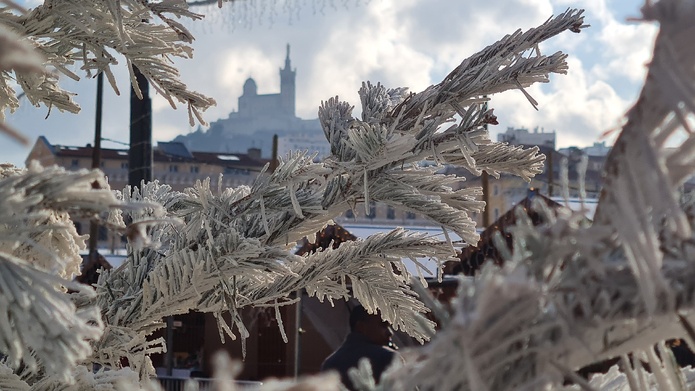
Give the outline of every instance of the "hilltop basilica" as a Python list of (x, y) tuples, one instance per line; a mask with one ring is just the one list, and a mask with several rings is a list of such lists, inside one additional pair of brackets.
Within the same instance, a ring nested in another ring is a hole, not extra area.
[(261, 149), (263, 157), (270, 157), (272, 146), (272, 138), (276, 133), (279, 137), (278, 155), (283, 156), (291, 150), (308, 150), (312, 152), (318, 152), (321, 157), (328, 154), (329, 146), (321, 129), (318, 119), (307, 120), (299, 118), (295, 115), (296, 87), (295, 88), (296, 69), (291, 69), (290, 48), (288, 43), (284, 67), (280, 69), (280, 92), (273, 94), (258, 94), (256, 82), (251, 77), (245, 81), (242, 94), (238, 99), (238, 111), (230, 113), (228, 118), (214, 121), (206, 132), (200, 129), (190, 134), (179, 136), (172, 141), (182, 142), (192, 151), (223, 152), (235, 152), (244, 151), (252, 147)]

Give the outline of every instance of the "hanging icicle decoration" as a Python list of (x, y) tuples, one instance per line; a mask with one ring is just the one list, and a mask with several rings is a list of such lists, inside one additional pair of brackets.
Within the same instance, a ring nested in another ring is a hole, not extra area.
[(260, 208), (262, 221), (263, 225), (266, 235), (270, 235), (270, 230), (268, 224), (267, 214), (266, 213), (264, 201), (264, 197), (262, 196), (261, 195), (259, 199), (260, 203)]
[(457, 256), (457, 252), (454, 246), (449, 234), (447, 230), (444, 226), (440, 226), (444, 235), (445, 239), (447, 243), (450, 247), (452, 251), (452, 254), (454, 257)]
[(538, 111), (538, 103), (525, 89), (519, 82), (518, 79), (514, 79), (514, 81), (518, 88), (523, 94), (535, 110)]
[[(427, 288), (428, 284), (422, 272), (423, 270), (430, 275), (434, 274), (425, 266), (414, 257), (409, 255), (408, 259), (409, 259), (415, 264), (417, 273), (418, 274), (418, 278), (421, 284)], [(441, 274), (438, 271), (437, 275)]]
[(369, 209), (371, 208), (370, 203), (370, 196), (368, 182), (368, 173), (366, 169), (364, 169), (363, 176), (364, 198), (364, 203), (365, 211), (366, 215), (370, 215), (371, 210)]
[(283, 322), (281, 314), (279, 308), (279, 304), (276, 298), (274, 307), (276, 320), (277, 320), (278, 328), (284, 343), (288, 343), (288, 339), (285, 331)]
[(297, 216), (303, 219), (304, 217), (301, 207), (297, 199), (297, 196), (295, 190), (294, 184), (288, 184), (288, 189), (291, 201), (293, 208), (294, 211)]
[(478, 147), (470, 139), (466, 133), (456, 136), (460, 143), (459, 148), (461, 154), (465, 160), (467, 167), (470, 172), (475, 175), (482, 175), (482, 172), (477, 166), (475, 159), (472, 157), (470, 152), (474, 153), (478, 151)]

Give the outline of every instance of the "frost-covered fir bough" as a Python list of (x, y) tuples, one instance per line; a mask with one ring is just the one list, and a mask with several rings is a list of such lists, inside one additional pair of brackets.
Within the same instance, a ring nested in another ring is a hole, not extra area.
[[(427, 311), (400, 259), (426, 256), (445, 261), (464, 243), (443, 242), (400, 229), (300, 258), (289, 251), (295, 241), (320, 228), (344, 211), (377, 201), (424, 215), (470, 244), (478, 240), (469, 212), (482, 210), (477, 188), (451, 189), (458, 180), (417, 164), (424, 160), (464, 167), (473, 173), (511, 173), (527, 179), (540, 172), (544, 158), (535, 148), (527, 149), (491, 142), (483, 125), (496, 122), (492, 110), (484, 110), (485, 95), (521, 89), (566, 70), (565, 54), (541, 55), (537, 44), (566, 30), (577, 32), (585, 25), (580, 11), (568, 11), (529, 31), (511, 34), (465, 61), (438, 84), (416, 94), (366, 83), (360, 89), (362, 116), (354, 119), (351, 105), (334, 97), (322, 103), (318, 114), (333, 155), (318, 164), (302, 153), (287, 157), (274, 172), (260, 175), (252, 187), (213, 190), (207, 180), (180, 194), (157, 182), (114, 194), (99, 171), (66, 172), (58, 168), (30, 167), (24, 171), (4, 166), (0, 178), (0, 349), (7, 357), (0, 369), (0, 389), (72, 390), (152, 388), (150, 354), (164, 350), (163, 340), (146, 341), (167, 316), (195, 310), (215, 314), (223, 338), (247, 338), (240, 309), (255, 306), (277, 307), (292, 303), (291, 293), (303, 289), (323, 300), (353, 295), (370, 310), (379, 309), (384, 318), (419, 340), (433, 338), (433, 324), (418, 315)], [(606, 188), (594, 225), (583, 224), (576, 215), (545, 212), (548, 224), (536, 229), (522, 222), (515, 229), (516, 244), (503, 271), (487, 268), (477, 281), (464, 283), (453, 315), (439, 314), (447, 323), (428, 346), (405, 353), (406, 363), (389, 371), (380, 387), (386, 389), (451, 389), (492, 390), (557, 388), (579, 367), (606, 357), (624, 356), (621, 376), (616, 370), (593, 382), (602, 389), (628, 384), (639, 391), (655, 381), (661, 389), (678, 389), (683, 381), (660, 341), (672, 336), (689, 336), (692, 301), (692, 206), (678, 204), (677, 186), (695, 169), (690, 152), (695, 141), (689, 137), (675, 152), (667, 154), (663, 143), (693, 112), (692, 1), (664, 0), (645, 8), (645, 17), (663, 23), (648, 81), (610, 158)], [(78, 77), (67, 69), (77, 63), (87, 72), (108, 72), (120, 54), (129, 68), (135, 64), (165, 97), (185, 103), (194, 117), (215, 101), (187, 90), (168, 61), (169, 56), (190, 54), (191, 35), (175, 18), (194, 17), (183, 1), (49, 1), (35, 10), (0, 8), (0, 107), (16, 109), (15, 82), (33, 103), (76, 112), (77, 107), (57, 83), (57, 74)], [(128, 235), (130, 255), (122, 268), (103, 273), (94, 288), (72, 282), (85, 238), (78, 237), (69, 218), (92, 217)], [(338, 389), (336, 376), (305, 380), (304, 387)], [(640, 362), (649, 362), (654, 376), (644, 374)], [(111, 370), (92, 373), (93, 363)], [(284, 389), (291, 385), (267, 384), (268, 389)]]
[[(680, 371), (664, 341), (671, 338), (684, 338), (690, 347), (695, 346), (695, 243), (694, 238), (695, 210), (692, 196), (683, 196), (678, 189), (695, 171), (695, 137), (691, 126), (695, 107), (695, 46), (693, 42), (695, 5), (693, 1), (665, 0), (647, 3), (642, 10), (645, 20), (659, 22), (660, 28), (642, 94), (626, 116), (626, 123), (607, 160), (605, 184), (593, 223), (587, 224), (582, 216), (565, 211), (554, 213), (539, 203), (536, 208), (545, 218), (545, 224), (535, 228), (520, 210), (516, 225), (511, 228), (515, 245), (511, 251), (501, 239), (497, 242), (507, 261), (502, 271), (489, 265), (475, 281), (463, 281), (454, 314), (450, 317), (444, 330), (427, 347), (409, 352), (406, 366), (390, 373), (384, 389), (408, 389), (416, 385), (423, 389), (492, 390), (540, 390), (561, 388), (564, 378), (578, 383), (571, 389), (598, 390), (672, 390), (695, 389), (695, 373), (690, 369)], [(593, 362), (618, 357), (619, 365), (587, 382), (572, 372)]]

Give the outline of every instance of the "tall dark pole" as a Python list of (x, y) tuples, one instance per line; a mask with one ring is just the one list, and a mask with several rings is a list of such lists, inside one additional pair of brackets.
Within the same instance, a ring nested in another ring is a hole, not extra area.
[(279, 135), (275, 134), (272, 139), (272, 145), (271, 160), (269, 168), (269, 172), (274, 172), (277, 167), (279, 163), (278, 156), (278, 136)]
[(137, 96), (134, 89), (131, 89), (130, 108), (130, 138), (129, 161), (129, 173), (128, 182), (130, 186), (139, 188), (142, 181), (148, 182), (152, 180), (152, 161), (153, 157), (152, 146), (152, 117), (151, 100), (149, 96), (149, 86), (147, 80), (135, 66), (134, 72), (138, 85), (143, 97), (142, 100)]
[[(95, 117), (95, 128), (94, 143), (92, 153), (92, 168), (95, 169), (99, 168), (101, 163), (101, 145), (103, 94), (103, 72), (100, 72), (97, 76), (96, 110)], [(89, 251), (89, 263), (93, 265), (97, 263), (98, 231), (99, 228), (98, 223), (94, 218), (90, 222)]]
[(100, 166), (101, 155), (102, 121), (103, 95), (103, 72), (100, 72), (97, 76), (96, 110), (95, 115), (95, 134), (94, 147), (92, 153), (92, 168), (99, 168)]
[(298, 378), (301, 368), (301, 342), (300, 340), (302, 331), (301, 327), (302, 309), (302, 305), (303, 291), (300, 289), (295, 292), (297, 298), (297, 302), (295, 305), (295, 325), (294, 348), (294, 355), (293, 376), (296, 380)]
[[(128, 183), (132, 188), (136, 187), (141, 188), (141, 182), (150, 182), (152, 178), (152, 163), (153, 159), (152, 144), (152, 117), (151, 100), (149, 96), (149, 85), (147, 80), (137, 67), (133, 67), (135, 77), (142, 95), (141, 100), (131, 87), (130, 108), (130, 129), (129, 170)], [(166, 336), (167, 350), (166, 355), (167, 375), (171, 376), (173, 369), (173, 317), (167, 317), (167, 332)]]

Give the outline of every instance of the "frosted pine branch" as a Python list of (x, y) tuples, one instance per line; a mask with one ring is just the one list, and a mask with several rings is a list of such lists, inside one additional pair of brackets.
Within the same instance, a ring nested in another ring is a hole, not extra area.
[(130, 368), (126, 368), (114, 370), (106, 370), (102, 369), (96, 372), (89, 371), (86, 367), (80, 366), (73, 374), (74, 384), (70, 384), (70, 388), (66, 388), (65, 382), (60, 379), (53, 377), (46, 377), (31, 386), (33, 390), (45, 390), (50, 391), (71, 390), (80, 391), (103, 390), (121, 390), (144, 391), (161, 391), (160, 385), (150, 381), (141, 383), (138, 374)]
[(0, 350), (6, 354), (11, 365), (16, 368), (23, 364), (32, 371), (44, 370), (51, 374), (56, 374), (64, 381), (69, 379), (69, 371), (82, 361), (88, 358), (92, 352), (89, 340), (98, 339), (103, 331), (97, 308), (93, 306), (82, 310), (76, 308), (66, 293), (59, 291), (62, 287), (88, 293), (90, 288), (71, 283), (36, 269), (19, 259), (8, 254), (0, 253)]
[[(678, 371), (663, 341), (670, 338), (684, 338), (692, 348), (695, 344), (693, 329), (693, 232), (695, 217), (691, 204), (681, 205), (678, 185), (695, 171), (692, 157), (693, 133), (674, 150), (665, 150), (665, 143), (678, 128), (690, 128), (685, 118), (693, 113), (695, 65), (690, 21), (695, 10), (688, 1), (670, 0), (647, 5), (644, 9), (645, 18), (659, 21), (662, 27), (656, 41), (653, 60), (640, 98), (628, 114), (628, 120), (608, 159), (605, 185), (593, 223), (586, 223), (582, 216), (566, 211), (555, 213), (536, 205), (545, 223), (535, 228), (519, 210), (516, 225), (508, 229), (514, 238), (514, 249), (507, 249), (505, 241), (499, 240), (500, 251), (508, 261), (500, 272), (489, 265), (478, 279), (466, 282), (456, 305), (457, 309), (448, 327), (426, 348), (411, 352), (406, 367), (394, 371), (389, 380), (396, 388), (417, 385), (424, 389), (502, 390), (519, 389), (558, 389), (566, 378), (581, 384), (581, 388), (683, 390), (693, 381), (691, 371)], [(614, 357), (620, 358), (621, 376), (613, 369), (605, 376), (587, 382), (572, 372), (591, 363)], [(642, 362), (649, 364), (649, 376)]]
[[(468, 212), (481, 212), (484, 208), (484, 203), (475, 199), (473, 195), (463, 195), (469, 192), (455, 192), (449, 187), (443, 186), (435, 191), (425, 191), (416, 184), (411, 183), (417, 180), (415, 175), (411, 175), (406, 171), (402, 173), (394, 172), (393, 176), (383, 175), (378, 182), (372, 185), (371, 196), (375, 201), (381, 201), (399, 209), (421, 214), (427, 216), (438, 224), (455, 232), (467, 243), (476, 243), (478, 237), (475, 233), (475, 224)], [(446, 178), (438, 178), (433, 172), (431, 177), (442, 181)]]
[(21, 377), (14, 373), (12, 369), (4, 364), (6, 363), (0, 363), (0, 389), (10, 391), (30, 391), (30, 387)]
[[(7, 355), (10, 364), (16, 369), (20, 364), (36, 373), (52, 375), (61, 381), (70, 380), (74, 369), (93, 354), (91, 342), (100, 338), (103, 331), (100, 312), (94, 300), (95, 296), (92, 288), (69, 281), (78, 273), (81, 260), (79, 252), (85, 248), (84, 237), (78, 235), (68, 214), (100, 219), (106, 222), (113, 209), (125, 207), (110, 190), (102, 173), (98, 170), (69, 172), (57, 167), (44, 169), (33, 163), (28, 170), (17, 170), (2, 165), (0, 172), (0, 194), (4, 201), (0, 209), (0, 266), (3, 270), (0, 286), (0, 309), (1, 319), (0, 333), (1, 351)], [(67, 294), (68, 289), (77, 293)]]
[[(117, 54), (124, 56), (128, 67), (136, 66), (147, 78), (156, 90), (175, 108), (175, 100), (187, 105), (193, 123), (194, 117), (203, 124), (201, 112), (215, 104), (214, 100), (189, 90), (180, 80), (177, 69), (171, 65), (171, 56), (190, 57), (193, 50), (187, 45), (194, 39), (189, 31), (173, 18), (199, 19), (203, 16), (188, 11), (185, 1), (150, 2), (132, 1), (115, 2), (107, 0), (93, 2), (67, 1), (51, 2), (21, 14), (0, 8), (0, 25), (31, 41), (37, 54), (46, 59), (42, 72), (19, 67), (12, 68), (18, 83), (32, 104), (58, 108), (62, 111), (79, 112), (79, 106), (73, 101), (70, 94), (59, 87), (56, 72), (76, 80), (80, 77), (68, 69), (75, 64), (80, 64), (90, 78), (93, 71), (105, 73), (115, 92), (120, 93), (110, 67), (118, 63)], [(17, 106), (10, 96), (15, 94), (11, 88), (4, 88), (0, 108)]]
[(71, 279), (78, 273), (81, 260), (78, 252), (84, 249), (84, 237), (78, 236), (68, 212), (78, 215), (106, 219), (109, 212), (120, 205), (108, 187), (102, 173), (98, 171), (88, 171), (68, 172), (61, 168), (42, 168), (32, 164), (28, 170), (22, 171), (3, 168), (0, 177), (6, 176), (0, 183), (0, 196), (4, 201), (0, 206), (0, 251), (4, 251), (20, 258), (43, 270), (49, 271), (66, 279)]
[[(34, 51), (32, 45), (10, 29), (0, 24), (0, 71), (4, 74), (8, 74), (13, 71), (27, 73), (33, 73), (39, 76), (45, 75), (45, 71), (43, 67), (43, 58)], [(12, 113), (19, 107), (19, 101), (16, 96), (12, 84), (11, 80), (5, 77), (0, 77), (0, 130), (20, 142), (28, 145), (28, 140), (20, 133), (5, 123), (5, 109), (9, 108)]]
[(499, 179), (500, 173), (509, 173), (520, 177), (528, 182), (536, 175), (543, 172), (543, 164), (546, 156), (539, 154), (538, 146), (525, 149), (521, 147), (502, 144), (487, 144), (479, 147), (479, 150), (472, 154), (472, 158), (476, 160), (477, 167), (486, 171)]
[[(417, 94), (408, 94), (406, 89), (388, 89), (379, 84), (364, 83), (360, 91), (363, 115), (361, 120), (352, 117), (352, 106), (335, 98), (323, 102), (319, 110), (319, 117), (327, 139), (331, 145), (332, 156), (323, 162), (335, 175), (328, 184), (334, 189), (326, 193), (324, 205), (333, 204), (344, 199), (351, 207), (361, 202), (379, 201), (423, 214), (438, 224), (451, 229), (469, 242), (477, 242), (477, 235), (468, 213), (479, 210), (480, 206), (473, 203), (441, 204), (408, 183), (409, 178), (417, 178), (418, 168), (415, 164), (423, 161), (459, 165), (478, 175), (485, 170), (496, 176), (502, 173), (511, 173), (527, 180), (541, 172), (544, 159), (537, 148), (525, 149), (492, 142), (483, 126), (489, 123), (497, 123), (492, 111), (483, 109), (484, 95), (514, 88), (522, 88), (538, 81), (547, 81), (549, 73), (565, 73), (567, 65), (564, 54), (558, 53), (548, 57), (542, 56), (537, 49), (538, 43), (565, 30), (579, 31), (583, 24), (582, 11), (568, 11), (536, 28), (523, 33), (519, 31), (490, 46), (464, 62), (441, 82)], [(387, 180), (389, 171), (396, 172), (405, 170), (407, 164), (408, 175), (400, 177), (395, 187)], [(455, 114), (462, 116), (456, 125), (446, 125), (455, 121)], [(440, 175), (421, 170), (420, 175)], [(334, 173), (347, 174), (341, 177)]]
[[(661, 271), (664, 266), (664, 255), (659, 243), (662, 237), (673, 236), (682, 240), (692, 237), (692, 229), (687, 215), (678, 202), (678, 186), (687, 177), (695, 173), (695, 166), (691, 158), (683, 158), (692, 154), (692, 147), (695, 143), (691, 133), (672, 153), (665, 150), (665, 142), (677, 128), (673, 124), (660, 128), (671, 114), (680, 121), (679, 126), (689, 129), (685, 116), (694, 114), (695, 89), (693, 84), (695, 59), (691, 51), (673, 51), (674, 45), (681, 47), (693, 47), (689, 37), (692, 30), (685, 15), (693, 15), (693, 9), (687, 2), (673, 1), (656, 4), (645, 9), (645, 17), (656, 20), (664, 25), (657, 38), (654, 50), (654, 58), (650, 66), (647, 81), (637, 103), (628, 113), (628, 120), (607, 161), (606, 189), (603, 193), (596, 215), (596, 222), (612, 227), (617, 232), (617, 241), (623, 248), (631, 269), (641, 285), (641, 295), (652, 311), (662, 299), (671, 302), (673, 298), (669, 284), (662, 276)], [(672, 93), (674, 85), (684, 86)]]
[[(422, 339), (429, 334), (418, 331), (419, 323), (402, 323), (411, 316), (396, 316), (394, 310), (421, 312), (426, 310), (417, 300), (411, 299), (401, 303), (403, 297), (414, 296), (407, 286), (410, 276), (401, 264), (402, 276), (393, 275), (390, 262), (401, 263), (401, 257), (433, 256), (446, 258), (451, 253), (447, 244), (419, 236), (408, 236), (400, 231), (382, 238), (376, 237), (364, 243), (347, 244), (344, 250), (328, 251), (302, 259), (291, 255), (285, 250), (265, 245), (259, 240), (242, 236), (227, 220), (216, 221), (214, 210), (224, 209), (224, 205), (210, 199), (207, 203), (209, 220), (201, 220), (202, 230), (196, 229), (197, 225), (184, 216), (193, 214), (177, 209), (186, 224), (174, 229), (175, 240), (158, 252), (148, 250), (135, 254), (128, 264), (129, 273), (105, 272), (100, 279), (98, 290), (102, 308), (112, 308), (106, 315), (107, 325), (145, 331), (152, 327), (151, 319), (160, 319), (165, 316), (187, 312), (190, 308), (220, 314), (227, 311), (234, 313), (247, 306), (281, 303), (293, 292), (304, 289), (332, 298), (344, 298), (347, 294), (344, 283), (347, 276), (353, 281), (353, 287), (359, 284), (359, 278), (369, 280), (370, 290), (357, 295), (371, 309), (381, 308), (387, 318), (405, 330)], [(235, 325), (240, 331), (246, 328), (235, 320)], [(175, 205), (187, 204), (180, 199)]]
[[(379, 309), (383, 318), (419, 340), (429, 339), (433, 325), (430, 321), (417, 322), (416, 314), (427, 312), (425, 307), (408, 285), (412, 277), (402, 263), (402, 259), (430, 256), (446, 260), (451, 254), (448, 244), (419, 234), (411, 234), (401, 228), (387, 233), (374, 235), (363, 241), (342, 243), (338, 249), (328, 249), (308, 256), (304, 264), (297, 264), (293, 269), (297, 277), (289, 276), (277, 282), (281, 291), (292, 292), (298, 284), (302, 284), (304, 289), (321, 300), (347, 297), (349, 293), (346, 289), (346, 282), (352, 283), (353, 294), (369, 311), (373, 312)], [(276, 283), (267, 288), (269, 293), (277, 289)], [(393, 273), (392, 264), (399, 270), (398, 274)]]

